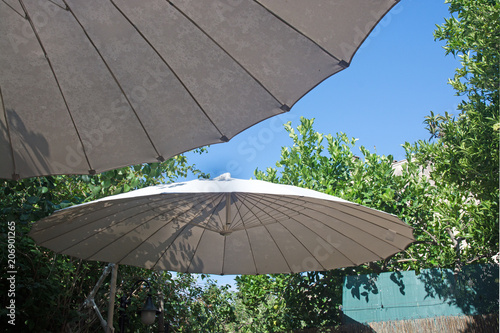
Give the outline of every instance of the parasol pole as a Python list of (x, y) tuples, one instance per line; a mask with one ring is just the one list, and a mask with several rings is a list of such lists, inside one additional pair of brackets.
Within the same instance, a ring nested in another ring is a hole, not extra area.
[(159, 319), (159, 333), (165, 333), (165, 328), (164, 307), (164, 294), (163, 292), (164, 288), (163, 271), (159, 271), (158, 273), (158, 277), (159, 283), (157, 284), (161, 287), (159, 288), (158, 289), (158, 296), (160, 301), (160, 305), (159, 312), (160, 310)]
[(106, 329), (105, 333), (114, 333), (113, 321), (114, 309), (116, 292), (117, 272), (118, 268), (118, 264), (112, 264), (112, 266), (110, 292), (108, 307), (108, 312)]

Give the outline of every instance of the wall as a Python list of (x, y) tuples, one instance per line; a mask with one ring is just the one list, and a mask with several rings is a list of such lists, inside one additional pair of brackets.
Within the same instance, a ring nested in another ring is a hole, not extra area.
[(345, 279), (343, 291), (343, 312), (345, 324), (366, 323), (410, 320), (448, 316), (469, 316), (480, 315), (498, 312), (499, 306), (498, 300), (499, 294), (499, 267), (495, 265), (472, 265), (466, 267), (456, 276), (449, 269), (437, 269), (423, 270), (417, 275), (414, 271), (350, 276)]

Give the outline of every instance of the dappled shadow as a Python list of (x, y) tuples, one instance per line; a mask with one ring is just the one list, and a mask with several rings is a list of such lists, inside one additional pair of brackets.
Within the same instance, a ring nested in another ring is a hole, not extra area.
[(498, 265), (475, 265), (463, 267), (462, 271), (456, 274), (451, 269), (425, 269), (417, 276), (414, 271), (363, 275), (346, 277), (343, 294), (343, 308), (344, 314), (359, 322), (370, 323), (370, 327), (378, 331), (384, 324), (393, 325), (401, 330), (406, 327), (417, 328), (421, 325), (427, 325), (440, 332), (442, 327), (453, 327), (453, 332), (481, 332), (482, 327), (494, 326), (498, 328), (497, 322), (486, 321), (480, 316), (499, 312), (498, 292), (499, 286), (498, 275)]
[(473, 265), (464, 267), (459, 273), (455, 274), (452, 270), (442, 269), (431, 269), (423, 271), (417, 278), (425, 284), (426, 298), (436, 298), (450, 305), (459, 307), (465, 315), (472, 315), (493, 313), (498, 311), (498, 293), (499, 287), (498, 283), (499, 269), (497, 265), (492, 264), (490, 265)]
[(5, 170), (12, 169), (11, 175), (2, 175), (5, 176), (12, 176), (15, 180), (18, 176), (14, 174), (19, 174), (19, 170), (23, 170), (29, 165), (35, 166), (41, 171), (45, 172), (50, 169), (45, 159), (49, 153), (49, 145), (45, 137), (39, 133), (29, 130), (17, 112), (13, 109), (6, 109), (6, 117), (9, 125), (8, 129), (4, 122), (0, 122), (0, 129), (2, 133), (8, 133), (12, 145), (8, 155), (4, 156), (3, 166), (0, 169)]
[(399, 288), (399, 292), (403, 295), (406, 295), (405, 290), (405, 285), (403, 279), (403, 274), (399, 271), (391, 273), (390, 278), (390, 280), (394, 282)]
[[(183, 272), (205, 270), (202, 254), (197, 254), (198, 245), (206, 229), (199, 227), (205, 223), (204, 216), (197, 216), (191, 213), (191, 206), (178, 205), (176, 201), (164, 203), (160, 202), (153, 202), (147, 198), (139, 198), (134, 201), (119, 200), (76, 206), (69, 209), (60, 211), (36, 223), (33, 227), (30, 236), (41, 245), (57, 252), (88, 260), (111, 262), (145, 268)], [(182, 216), (185, 220), (177, 219)]]
[(370, 294), (378, 294), (379, 292), (376, 282), (378, 275), (374, 273), (366, 275), (351, 276), (347, 279), (345, 287), (351, 290), (351, 295), (359, 300), (363, 297), (368, 304), (370, 298)]
[[(365, 275), (349, 276), (346, 281), (345, 288), (350, 289), (351, 296), (359, 300), (364, 299), (366, 303), (370, 302), (370, 295), (379, 295), (379, 287), (377, 286), (377, 282), (379, 275), (375, 273)], [(401, 272), (391, 272), (390, 275), (390, 280), (396, 284), (402, 296), (406, 295), (405, 288), (404, 277)]]

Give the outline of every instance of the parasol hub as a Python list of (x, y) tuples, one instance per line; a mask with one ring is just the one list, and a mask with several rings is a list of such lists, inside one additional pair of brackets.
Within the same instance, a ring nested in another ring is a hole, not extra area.
[(224, 230), (219, 232), (220, 234), (221, 235), (225, 237), (231, 234), (232, 232), (232, 230)]

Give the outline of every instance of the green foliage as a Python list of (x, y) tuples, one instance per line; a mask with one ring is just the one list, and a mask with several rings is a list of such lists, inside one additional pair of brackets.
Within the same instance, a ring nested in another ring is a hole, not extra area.
[(341, 320), (339, 309), (342, 304), (342, 298), (341, 298), (344, 273), (344, 270), (333, 270), (326, 272), (309, 272), (291, 275), (283, 292), (283, 296), (286, 306), (284, 309), (286, 321), (285, 326), (287, 330), (294, 330), (298, 328), (332, 327), (338, 325)]
[(462, 67), (457, 69), (454, 78), (448, 81), (458, 94), (465, 97), (458, 107), (459, 114), (455, 117), (445, 112), (444, 116), (432, 113), (424, 120), (431, 135), (431, 140), (417, 142), (414, 146), (415, 156), (421, 164), (430, 166), (432, 179), (447, 193), (446, 200), (437, 202), (436, 212), (443, 227), (435, 240), (440, 242), (447, 240), (454, 247), (456, 267), (493, 255), (498, 249), (499, 193), (499, 135), (500, 35), (500, 2), (496, 0), (448, 0), (451, 17), (435, 30), (435, 39), (446, 41), (445, 49), (447, 54), (451, 54), (460, 58)]
[[(498, 250), (498, 221), (491, 202), (477, 200), (457, 184), (444, 182), (440, 179), (429, 176), (428, 164), (421, 164), (415, 156), (421, 153), (419, 145), (405, 144), (406, 161), (400, 165), (400, 170), (396, 172), (392, 156), (382, 156), (371, 153), (364, 147), (360, 147), (361, 157), (355, 156), (353, 152), (355, 141), (342, 133), (335, 136), (321, 134), (313, 130), (313, 120), (302, 118), (296, 132), (290, 124), (284, 125), (293, 142), (292, 146), (283, 148), (280, 160), (276, 164), (276, 168), (267, 168), (266, 172), (255, 170), (256, 179), (299, 186), (319, 191), (396, 215), (414, 228), (415, 243), (406, 250), (378, 263), (370, 263), (352, 269), (327, 272), (290, 275), (287, 286), (281, 290), (274, 290), (275, 298), (282, 300), (281, 310), (286, 323), (282, 327), (288, 329), (331, 326), (339, 323), (339, 313), (337, 308), (341, 303), (341, 287), (336, 289), (331, 286), (341, 286), (343, 277), (347, 272), (354, 274), (404, 269), (419, 269), (437, 267), (453, 267), (457, 269), (473, 262), (489, 262)], [(263, 277), (246, 277), (245, 299), (250, 299), (254, 309), (260, 307), (264, 296), (262, 282), (267, 280)]]
[(232, 300), (233, 296), (229, 285), (222, 286), (218, 286), (215, 280), (208, 278), (204, 275), (200, 275), (205, 286), (198, 285), (195, 275), (187, 274), (178, 274), (175, 278), (168, 281), (165, 287), (166, 295), (166, 311), (171, 331), (176, 332), (228, 332), (235, 319), (235, 314)]
[(284, 311), (284, 301), (282, 292), (288, 283), (291, 275), (281, 274), (274, 274), (272, 275), (242, 276), (236, 277), (238, 291), (235, 304), (236, 312), (236, 323), (233, 328), (234, 332), (256, 332), (282, 332), (286, 327), (286, 320)]
[[(123, 281), (117, 289), (117, 296), (129, 295), (135, 281), (146, 279), (152, 287), (150, 291), (145, 284), (140, 284), (135, 290), (126, 311), (128, 315), (127, 332), (134, 332), (139, 333), (145, 331), (145, 327), (141, 322), (138, 312), (143, 306), (148, 293), (151, 293), (156, 307), (161, 308), (161, 299), (163, 299), (164, 315), (164, 323), (168, 325), (171, 332), (225, 332), (230, 331), (235, 319), (232, 293), (229, 289), (229, 285), (221, 286), (217, 285), (215, 280), (208, 278), (204, 275), (199, 276), (192, 274), (178, 273), (174, 275), (170, 272), (159, 272), (127, 266), (119, 266), (118, 281)], [(148, 329), (154, 332), (158, 331), (160, 323), (159, 317)], [(119, 314), (118, 309), (120, 303), (117, 299), (115, 315), (115, 323), (117, 323)]]
[(455, 184), (481, 201), (498, 202), (499, 168), (499, 135), (500, 123), (499, 119), (500, 51), (500, 2), (496, 0), (448, 0), (451, 17), (435, 30), (435, 39), (447, 41), (444, 47), (446, 54), (451, 54), (460, 58), (462, 67), (457, 69), (454, 78), (449, 80), (456, 93), (465, 97), (458, 107), (459, 114), (455, 117), (446, 113), (444, 116), (431, 114), (425, 121), (435, 142), (419, 141), (420, 159), (433, 165), (434, 177), (441, 177), (445, 182)]

